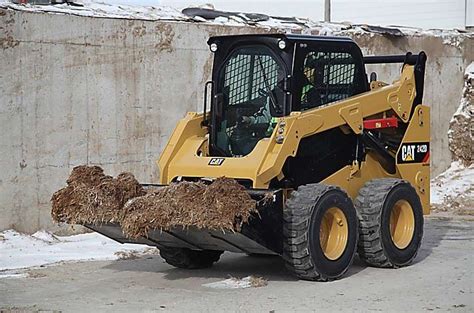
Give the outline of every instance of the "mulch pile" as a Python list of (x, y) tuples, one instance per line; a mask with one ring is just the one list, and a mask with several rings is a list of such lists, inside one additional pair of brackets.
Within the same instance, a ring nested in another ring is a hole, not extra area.
[(125, 203), (130, 199), (147, 194), (143, 188), (131, 173), (122, 173), (115, 178), (105, 175), (102, 168), (95, 166), (78, 166), (73, 169), (67, 181), (67, 187), (61, 189), (53, 194), (52, 199), (52, 216), (54, 221), (59, 222), (65, 222), (71, 224), (97, 224), (111, 222), (120, 222), (123, 218), (124, 213), (122, 209)]
[(127, 235), (133, 238), (146, 235), (150, 229), (169, 229), (176, 226), (186, 227), (193, 226), (200, 228), (231, 230), (239, 231), (242, 224), (247, 222), (252, 212), (256, 212), (255, 201), (251, 199), (244, 187), (231, 178), (218, 178), (209, 185), (199, 182), (181, 182), (152, 192), (142, 197), (138, 197), (129, 201), (124, 208), (127, 213), (122, 223), (122, 228)]
[(132, 239), (141, 236), (146, 236), (151, 229), (169, 229), (177, 226), (239, 231), (242, 224), (248, 221), (251, 214), (256, 211), (256, 203), (250, 197), (243, 186), (232, 179), (222, 177), (215, 180), (209, 185), (199, 182), (180, 182), (161, 188), (156, 188), (145, 191), (131, 173), (122, 173), (115, 178), (105, 175), (99, 166), (79, 166), (74, 168), (67, 182), (67, 186), (54, 193), (52, 197), (52, 216), (54, 221), (75, 224), (101, 224), (111, 222), (116, 222), (120, 223), (125, 234)]

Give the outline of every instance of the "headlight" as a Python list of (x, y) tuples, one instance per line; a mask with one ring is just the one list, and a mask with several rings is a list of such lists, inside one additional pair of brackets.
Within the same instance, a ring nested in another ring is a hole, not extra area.
[(282, 50), (286, 48), (286, 43), (285, 41), (281, 39), (281, 40), (278, 41), (278, 47)]

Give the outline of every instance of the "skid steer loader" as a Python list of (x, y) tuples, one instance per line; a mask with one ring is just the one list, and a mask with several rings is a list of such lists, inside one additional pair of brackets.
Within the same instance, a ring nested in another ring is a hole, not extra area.
[[(426, 53), (385, 56), (363, 56), (359, 47), (350, 38), (275, 34), (210, 37), (208, 44), (214, 56), (212, 80), (205, 84), (203, 113), (188, 113), (177, 125), (158, 162), (161, 185), (187, 180), (210, 180), (223, 176), (236, 179), (256, 201), (258, 212), (238, 232), (191, 228), (150, 231), (148, 236), (133, 240), (124, 236), (119, 224), (86, 225), (92, 229), (122, 243), (141, 243), (157, 246), (162, 256), (168, 263), (181, 268), (207, 268), (218, 260), (223, 251), (257, 254), (276, 254), (282, 256), (289, 270), (302, 279), (324, 281), (336, 279), (345, 273), (357, 252), (362, 260), (371, 266), (396, 268), (412, 263), (420, 246), (423, 232), (423, 214), (429, 214), (429, 164), (430, 108), (422, 104)], [(377, 80), (376, 72), (367, 77), (365, 64), (401, 63), (401, 76), (390, 85)]]

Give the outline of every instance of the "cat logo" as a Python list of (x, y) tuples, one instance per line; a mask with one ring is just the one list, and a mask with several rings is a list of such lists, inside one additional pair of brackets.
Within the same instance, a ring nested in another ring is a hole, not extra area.
[(406, 162), (413, 161), (414, 161), (415, 147), (415, 145), (404, 145), (402, 146), (401, 155), (402, 161)]
[(213, 166), (221, 166), (223, 163), (225, 159), (223, 158), (211, 158), (208, 164), (208, 165)]
[(424, 163), (428, 164), (430, 155), (429, 150), (429, 142), (420, 142), (418, 143), (406, 143), (402, 145), (397, 155), (397, 160), (398, 164), (407, 163)]

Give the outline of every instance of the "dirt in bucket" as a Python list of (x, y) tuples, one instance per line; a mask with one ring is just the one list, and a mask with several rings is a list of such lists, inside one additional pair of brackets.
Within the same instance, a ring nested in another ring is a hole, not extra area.
[(131, 173), (122, 173), (115, 178), (104, 174), (102, 168), (95, 166), (78, 166), (73, 169), (67, 181), (67, 186), (54, 193), (52, 197), (52, 216), (54, 221), (59, 222), (64, 222), (72, 224), (82, 224), (86, 223), (97, 224), (111, 222), (120, 222), (123, 218), (123, 206), (129, 199), (144, 195), (145, 191), (135, 178)]
[(75, 224), (100, 224), (114, 222), (120, 223), (126, 236), (133, 238), (147, 235), (151, 229), (169, 229), (177, 226), (186, 227), (195, 226), (199, 228), (239, 231), (243, 223), (247, 222), (251, 214), (256, 211), (256, 203), (239, 183), (233, 179), (222, 177), (207, 185), (202, 182), (179, 182), (160, 188), (154, 188), (146, 191), (130, 173), (122, 173), (115, 178), (105, 175), (101, 167), (95, 166), (78, 166), (73, 169), (67, 181), (67, 186), (54, 193), (52, 197), (52, 216), (54, 221)]
[(147, 235), (149, 230), (156, 229), (168, 229), (179, 226), (186, 228), (192, 226), (217, 230), (232, 230), (239, 231), (242, 224), (247, 222), (251, 214), (256, 211), (256, 203), (241, 185), (233, 179), (222, 177), (207, 185), (201, 182), (182, 182), (174, 184), (150, 193), (144, 196), (135, 198), (126, 203), (124, 209), (127, 213), (122, 223), (122, 229), (127, 236), (134, 238)]

